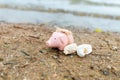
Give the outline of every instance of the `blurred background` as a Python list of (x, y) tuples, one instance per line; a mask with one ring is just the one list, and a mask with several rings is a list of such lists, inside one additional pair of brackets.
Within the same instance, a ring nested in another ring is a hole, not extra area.
[(120, 0), (0, 0), (0, 22), (19, 23), (26, 23), (39, 24), (44, 23), (56, 25), (65, 26), (83, 27), (93, 29), (98, 28), (103, 30), (106, 31), (120, 32)]

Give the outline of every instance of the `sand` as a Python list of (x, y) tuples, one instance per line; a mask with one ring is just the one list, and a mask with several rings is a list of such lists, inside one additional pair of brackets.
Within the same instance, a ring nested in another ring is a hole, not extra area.
[(78, 29), (67, 27), (67, 29), (71, 30), (73, 33), (75, 40), (75, 41), (78, 45), (86, 43), (87, 44), (91, 44), (93, 48), (93, 52), (83, 58), (79, 57), (75, 53), (70, 55), (64, 55), (63, 52), (58, 50), (59, 49), (54, 49), (48, 48), (45, 44), (45, 43), (49, 38), (53, 31), (55, 31), (55, 28), (51, 28), (51, 26), (47, 24), (41, 24), (37, 25), (29, 24), (13, 24), (1, 22), (0, 25), (0, 80), (120, 80), (120, 33), (106, 32), (102, 32), (98, 33), (88, 29)]

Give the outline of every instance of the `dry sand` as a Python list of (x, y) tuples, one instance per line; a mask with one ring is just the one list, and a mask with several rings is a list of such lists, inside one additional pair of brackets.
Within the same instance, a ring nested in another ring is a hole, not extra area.
[(55, 29), (54, 28), (50, 28), (49, 25), (41, 24), (42, 25), (22, 24), (21, 24), (0, 23), (0, 80), (120, 80), (120, 33), (107, 32), (97, 33), (88, 29), (81, 29), (69, 28), (69, 27), (66, 29), (72, 30), (75, 38), (75, 43), (80, 44), (87, 43), (92, 45), (93, 47), (93, 52), (89, 55), (83, 58), (81, 58), (75, 54), (69, 55), (65, 55), (60, 51), (56, 49), (51, 49), (47, 47), (46, 48), (45, 42), (50, 36)]

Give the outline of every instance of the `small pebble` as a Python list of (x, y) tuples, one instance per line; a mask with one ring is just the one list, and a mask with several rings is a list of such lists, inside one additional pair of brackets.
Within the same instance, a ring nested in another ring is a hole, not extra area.
[(103, 32), (102, 29), (98, 28), (96, 28), (95, 31), (96, 32), (98, 33)]
[(30, 56), (28, 53), (22, 50), (21, 49), (21, 53), (22, 53), (27, 56)]
[(107, 60), (111, 60), (111, 58), (110, 57), (106, 57)]
[(95, 68), (92, 66), (90, 66), (90, 69), (93, 70)]
[(55, 55), (51, 56), (55, 59), (59, 58)]
[(69, 56), (72, 58), (75, 56), (71, 55)]
[(114, 67), (110, 68), (113, 69), (115, 71), (120, 71), (116, 68), (118, 67)]
[(46, 62), (46, 60), (42, 59), (41, 58), (40, 62)]
[(0, 64), (0, 68), (4, 67), (4, 65), (1, 61)]
[(54, 74), (53, 75), (54, 78), (58, 76), (57, 75), (56, 73)]
[[(71, 80), (70, 76), (64, 76), (64, 80)], [(73, 79), (72, 78), (72, 80), (73, 80)]]
[(63, 52), (62, 51), (58, 51), (59, 54), (63, 54)]
[(34, 30), (35, 33), (37, 30), (37, 28), (32, 29)]
[(39, 50), (40, 53), (45, 53), (41, 50)]
[(108, 74), (109, 76), (109, 72), (107, 71), (103, 71), (103, 74), (107, 76)]
[(107, 69), (110, 69), (113, 68), (109, 65), (108, 64)]
[(101, 73), (106, 76), (110, 75), (109, 74), (109, 71), (107, 70), (99, 70), (103, 72)]
[(114, 51), (117, 51), (118, 49), (118, 47), (116, 46), (112, 46), (112, 48), (110, 48)]
[(48, 52), (45, 50), (39, 50), (39, 52), (43, 54)]
[(3, 58), (0, 58), (0, 62), (3, 61)]

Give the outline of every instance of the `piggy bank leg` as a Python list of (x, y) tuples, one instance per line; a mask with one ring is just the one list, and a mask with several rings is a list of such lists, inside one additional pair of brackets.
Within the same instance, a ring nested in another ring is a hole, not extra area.
[(64, 50), (64, 46), (60, 46), (59, 49), (60, 50)]
[(59, 50), (64, 50), (64, 49), (60, 47)]

